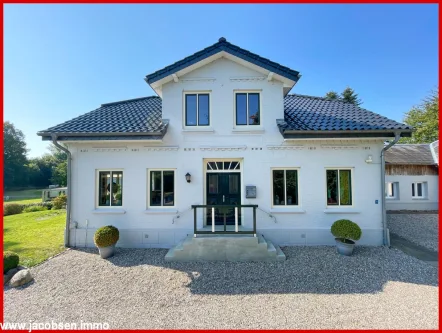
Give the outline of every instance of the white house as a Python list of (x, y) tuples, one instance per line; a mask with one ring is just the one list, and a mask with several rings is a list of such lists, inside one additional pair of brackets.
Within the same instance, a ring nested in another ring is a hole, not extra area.
[(398, 144), (392, 147), (385, 153), (386, 171), (386, 210), (438, 210), (438, 168), (439, 164), (438, 149), (438, 140), (430, 144)]
[[(146, 76), (145, 80), (158, 95), (104, 104), (95, 110), (56, 126), (37, 132), (42, 138), (67, 148), (70, 155), (68, 211), (66, 241), (69, 246), (93, 246), (93, 233), (96, 228), (112, 224), (120, 229), (119, 247), (171, 247), (188, 235), (211, 231), (214, 220), (217, 233), (224, 229), (224, 219), (229, 232), (244, 231), (261, 234), (278, 245), (316, 245), (335, 244), (329, 228), (335, 220), (345, 218), (358, 223), (364, 232), (359, 244), (380, 245), (388, 242), (383, 206), (385, 181), (382, 177), (384, 140), (393, 140), (392, 145), (402, 136), (410, 136), (412, 128), (349, 103), (289, 93), (301, 76), (298, 72), (238, 47), (221, 38), (218, 42), (198, 52)], [(236, 215), (234, 207), (223, 209), (220, 205), (241, 205)], [(215, 209), (195, 207), (191, 205), (219, 205)]]

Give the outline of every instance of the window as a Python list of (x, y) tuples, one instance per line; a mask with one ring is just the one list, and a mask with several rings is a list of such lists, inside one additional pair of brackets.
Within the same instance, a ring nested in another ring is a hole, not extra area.
[(236, 93), (235, 96), (236, 125), (260, 125), (260, 93)]
[(273, 191), (273, 206), (294, 206), (298, 205), (298, 171), (290, 169), (276, 169), (272, 171)]
[(412, 198), (424, 198), (427, 196), (425, 195), (426, 189), (426, 182), (416, 182), (412, 183)]
[(327, 200), (327, 205), (332, 206), (348, 206), (352, 205), (352, 198), (351, 169), (334, 169), (332, 170), (326, 170), (326, 178)]
[(210, 126), (209, 105), (209, 94), (207, 93), (202, 94), (196, 93), (190, 94), (185, 94), (185, 126)]
[(387, 182), (385, 186), (385, 197), (388, 199), (394, 199), (398, 198), (398, 194), (399, 190), (398, 189), (399, 183), (397, 182)]
[(123, 171), (99, 171), (98, 174), (98, 206), (106, 206), (110, 207), (117, 206), (122, 206), (123, 192)]
[(150, 200), (150, 206), (174, 206), (175, 204), (174, 186), (175, 180), (174, 181), (175, 174), (173, 170), (151, 170), (149, 178)]

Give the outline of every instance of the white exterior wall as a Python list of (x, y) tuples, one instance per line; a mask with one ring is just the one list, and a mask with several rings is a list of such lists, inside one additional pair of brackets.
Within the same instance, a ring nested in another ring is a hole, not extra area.
[[(438, 210), (438, 175), (418, 175), (414, 176), (404, 175), (386, 175), (386, 182), (397, 182), (399, 187), (399, 195), (394, 199), (386, 199), (386, 210)], [(426, 182), (427, 184), (425, 198), (412, 198), (412, 182)]]
[[(120, 240), (117, 246), (132, 247), (170, 247), (189, 234), (193, 234), (193, 213), (189, 207), (193, 204), (205, 204), (205, 159), (241, 159), (241, 190), (242, 204), (257, 204), (261, 209), (275, 217), (277, 222), (259, 209), (257, 213), (257, 230), (278, 245), (319, 245), (334, 244), (334, 239), (330, 232), (330, 226), (336, 219), (347, 218), (359, 223), (364, 232), (359, 244), (382, 245), (382, 227), (380, 153), (383, 146), (382, 140), (322, 141), (284, 141), (276, 125), (276, 119), (283, 118), (283, 100), (282, 83), (261, 79), (262, 75), (228, 60), (220, 59), (183, 77), (176, 83), (172, 82), (163, 86), (163, 118), (170, 121), (168, 131), (162, 143), (155, 144), (147, 142), (77, 143), (68, 145), (72, 155), (73, 178), (72, 185), (72, 221), (77, 223), (77, 229), (71, 229), (70, 246), (93, 246), (93, 234), (96, 228), (111, 224), (120, 229)], [(277, 167), (299, 168), (299, 208), (275, 209), (272, 206), (271, 169)], [(238, 132), (234, 127), (234, 89), (261, 90), (261, 127), (258, 131)], [(201, 91), (210, 90), (211, 132), (183, 131), (183, 91)], [(172, 209), (147, 209), (148, 197), (147, 170), (152, 168), (175, 169), (175, 198), (176, 206)], [(353, 207), (326, 209), (326, 167), (336, 167), (353, 168)], [(123, 169), (123, 208), (114, 210), (96, 207), (97, 184), (96, 169)], [(257, 199), (245, 199), (245, 185), (257, 185)], [(251, 210), (244, 210), (243, 226), (252, 227)], [(176, 147), (171, 150), (153, 150), (147, 147)], [(273, 149), (280, 146), (301, 146), (294, 149)], [(185, 176), (187, 172), (192, 175), (191, 183), (186, 183)], [(373, 155), (373, 164), (365, 163), (368, 155)], [(337, 150), (324, 145), (345, 145)], [(198, 225), (203, 226), (203, 216), (199, 214)], [(114, 147), (122, 147), (115, 152)]]

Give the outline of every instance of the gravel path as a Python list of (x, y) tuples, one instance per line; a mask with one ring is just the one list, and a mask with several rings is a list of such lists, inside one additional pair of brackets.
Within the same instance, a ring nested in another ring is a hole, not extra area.
[(216, 328), (220, 329), (235, 328), (275, 329), (280, 328), (317, 329), (411, 329), (438, 329), (438, 276), (436, 268), (394, 249), (357, 247), (353, 258), (336, 255), (334, 247), (284, 247), (288, 261), (273, 263), (166, 263), (163, 258), (167, 251), (163, 249), (117, 249), (117, 255), (109, 260), (100, 259), (95, 249), (70, 250), (32, 269), (36, 281), (25, 288), (13, 289), (6, 288), (4, 295), (4, 322), (76, 322), (107, 322), (111, 328)]
[(438, 214), (387, 214), (387, 223), (391, 233), (394, 233), (412, 242), (434, 251), (438, 251)]

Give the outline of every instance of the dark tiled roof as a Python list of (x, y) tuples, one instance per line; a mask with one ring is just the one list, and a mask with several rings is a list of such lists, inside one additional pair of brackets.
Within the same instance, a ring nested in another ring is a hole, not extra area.
[[(63, 123), (37, 133), (45, 138), (51, 133), (59, 133), (60, 139), (68, 137), (77, 137), (78, 140), (87, 140), (87, 137), (93, 137), (97, 139), (103, 138), (112, 140), (112, 137), (130, 136), (134, 136), (156, 135), (160, 135), (165, 132), (167, 125), (167, 121), (162, 121), (162, 101), (160, 97), (152, 96), (105, 104), (102, 104), (99, 108)], [(92, 136), (87, 134), (93, 134)]]
[(434, 159), (430, 149), (430, 144), (395, 144), (385, 152), (385, 159), (386, 163), (390, 164), (413, 165), (433, 165), (437, 164)]
[(261, 67), (287, 78), (296, 82), (300, 77), (299, 72), (262, 57), (247, 50), (241, 48), (226, 41), (226, 39), (222, 37), (218, 42), (181, 60), (174, 63), (145, 77), (146, 82), (150, 84), (159, 80), (180, 70), (192, 65), (221, 51), (224, 51), (235, 56)]
[(278, 125), (282, 133), (285, 131), (304, 131), (320, 133), (322, 132), (345, 131), (352, 132), (356, 131), (373, 132), (396, 130), (405, 130), (411, 133), (412, 128), (409, 126), (390, 119), (352, 104), (337, 100), (331, 100), (324, 98), (294, 94), (286, 96), (284, 100), (284, 120), (278, 120)]

